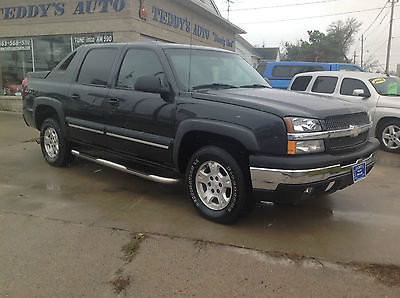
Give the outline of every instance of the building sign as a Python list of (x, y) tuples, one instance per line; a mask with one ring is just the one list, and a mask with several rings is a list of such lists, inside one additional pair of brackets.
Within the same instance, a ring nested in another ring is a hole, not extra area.
[(26, 38), (19, 39), (13, 38), (9, 39), (0, 39), (0, 51), (26, 51), (31, 50), (31, 40)]
[(234, 41), (232, 40), (226, 39), (215, 32), (210, 33), (210, 30), (198, 24), (192, 24), (190, 20), (186, 17), (183, 18), (161, 8), (154, 6), (152, 8), (153, 21), (169, 26), (175, 29), (183, 32), (190, 33), (202, 39), (209, 40), (211, 37), (214, 42), (219, 43), (223, 47), (234, 48)]
[(75, 49), (80, 46), (86, 44), (95, 44), (108, 43), (112, 43), (113, 41), (113, 33), (95, 33), (91, 34), (85, 34), (73, 35), (72, 38), (73, 44), (73, 48)]
[(56, 2), (40, 4), (10, 7), (0, 8), (0, 19), (6, 20), (19, 19), (26, 19), (39, 18), (51, 16), (59, 17), (66, 14), (73, 15), (88, 15), (96, 13), (107, 13), (110, 11), (121, 12), (125, 7), (125, 0), (84, 0), (80, 1), (77, 1), (72, 11), (65, 11), (65, 2)]

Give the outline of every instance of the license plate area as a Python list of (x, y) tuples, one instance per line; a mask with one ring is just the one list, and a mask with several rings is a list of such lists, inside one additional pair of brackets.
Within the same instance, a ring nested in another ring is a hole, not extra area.
[(366, 164), (364, 161), (363, 163), (356, 165), (352, 166), (352, 174), (354, 183), (355, 183), (365, 178), (366, 176)]

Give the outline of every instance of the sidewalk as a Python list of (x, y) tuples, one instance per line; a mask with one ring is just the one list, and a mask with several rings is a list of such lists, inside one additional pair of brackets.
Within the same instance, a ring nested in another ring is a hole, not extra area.
[(0, 211), (0, 297), (31, 297), (35, 296), (54, 297), (110, 297), (121, 296), (138, 297), (203, 296), (224, 297), (231, 296), (276, 297), (395, 297), (400, 295), (400, 288), (396, 286), (388, 286), (369, 275), (341, 265), (310, 259), (273, 255), (253, 250), (186, 239), (151, 234), (138, 237), (132, 240), (130, 231), (117, 230), (110, 227), (102, 227), (22, 214), (17, 214)]

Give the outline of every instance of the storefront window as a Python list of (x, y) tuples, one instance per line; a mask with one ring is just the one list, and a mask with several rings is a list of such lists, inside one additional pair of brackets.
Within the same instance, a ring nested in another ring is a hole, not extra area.
[(34, 37), (35, 38), (28, 37), (0, 39), (0, 96), (21, 96), (21, 83), (28, 72), (43, 71), (48, 71), (52, 69), (70, 53), (71, 51), (84, 44), (113, 43), (113, 32), (107, 32), (105, 33), (95, 33), (71, 35), (46, 36)]
[(31, 39), (4, 39), (0, 41), (0, 95), (5, 96), (21, 96), (21, 83), (27, 72), (31, 72), (33, 70), (32, 66)]
[(71, 36), (44, 36), (42, 37), (38, 37), (33, 39), (33, 44), (35, 64), (35, 71), (47, 71), (52, 69), (68, 55), (71, 51)]

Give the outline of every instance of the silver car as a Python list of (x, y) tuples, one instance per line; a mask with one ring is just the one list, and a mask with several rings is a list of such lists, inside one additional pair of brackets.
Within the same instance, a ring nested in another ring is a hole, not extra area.
[(364, 105), (368, 109), (374, 124), (372, 132), (380, 141), (383, 149), (392, 152), (400, 152), (400, 77), (388, 76), (380, 74), (363, 72), (338, 72), (334, 71), (330, 72), (322, 71), (324, 72), (312, 72), (297, 74), (291, 81), (288, 90), (317, 94), (339, 98), (348, 101)]

